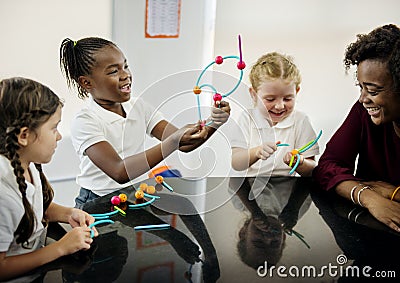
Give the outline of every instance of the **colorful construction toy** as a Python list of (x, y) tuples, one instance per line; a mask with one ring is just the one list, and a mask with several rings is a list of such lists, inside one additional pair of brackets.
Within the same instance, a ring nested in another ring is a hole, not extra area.
[[(199, 120), (203, 122), (202, 118), (200, 106), (200, 99), (199, 95), (201, 94), (203, 88), (207, 87), (212, 90), (213, 94), (213, 98), (215, 106), (218, 107), (221, 100), (231, 94), (237, 89), (241, 82), (243, 77), (243, 70), (246, 66), (246, 65), (242, 58), (241, 38), (239, 34), (238, 38), (239, 44), (239, 56), (227, 56), (223, 57), (221, 56), (217, 56), (214, 61), (207, 65), (202, 71), (199, 76), (193, 89), (193, 93), (196, 95)], [(240, 75), (239, 79), (237, 83), (233, 88), (233, 89), (228, 92), (224, 94), (219, 93), (213, 85), (205, 83), (206, 84), (199, 84), (204, 74), (207, 70), (209, 68), (215, 64), (221, 65), (225, 59), (235, 59), (239, 60), (236, 67), (240, 70)], [(211, 122), (205, 124), (206, 125), (213, 123)]]

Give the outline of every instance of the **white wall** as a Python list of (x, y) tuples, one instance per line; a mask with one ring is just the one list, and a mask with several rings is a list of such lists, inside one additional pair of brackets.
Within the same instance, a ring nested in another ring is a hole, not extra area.
[[(372, 0), (348, 0), (329, 1), (325, 0), (279, 1), (254, 0), (250, 1), (236, 0), (216, 0), (215, 30), (211, 29), (208, 34), (202, 33), (202, 18), (213, 14), (208, 11), (204, 12), (205, 7), (214, 5), (206, 1), (182, 0), (181, 36), (177, 39), (147, 39), (143, 38), (144, 2), (117, 1), (113, 34), (115, 40), (125, 49), (132, 66), (137, 94), (159, 106), (170, 120), (180, 125), (194, 119), (182, 114), (182, 107), (194, 112), (195, 102), (190, 100), (191, 92), (181, 104), (168, 97), (182, 89), (191, 88), (193, 79), (188, 73), (192, 70), (202, 68), (217, 56), (238, 55), (237, 35), (241, 34), (244, 59), (248, 66), (245, 70), (245, 79), (237, 91), (228, 98), (232, 107), (233, 120), (240, 109), (251, 105), (247, 91), (248, 71), (257, 58), (266, 52), (277, 51), (294, 56), (296, 62), (302, 73), (303, 81), (298, 100), (297, 108), (308, 113), (316, 131), (324, 130), (320, 142), (321, 152), (325, 147), (326, 143), (345, 117), (349, 109), (358, 96), (358, 91), (354, 86), (354, 77), (352, 72), (346, 75), (342, 64), (345, 47), (355, 39), (356, 34), (368, 32), (377, 26), (387, 23), (400, 23), (399, 2), (395, 0), (376, 1)], [(199, 150), (190, 155), (199, 161), (196, 170), (202, 174), (206, 172), (219, 176), (230, 174), (230, 151), (229, 140), (224, 134), (229, 131), (229, 125)], [(215, 76), (208, 81), (213, 84), (220, 90), (230, 90), (240, 74), (232, 63), (225, 63), (214, 68), (223, 77)], [(201, 48), (207, 37), (214, 41), (214, 52), (202, 53)], [(231, 80), (225, 76), (223, 74), (232, 75)], [(183, 72), (185, 76), (181, 74), (175, 72)], [(168, 81), (163, 83), (159, 80)]]
[(59, 66), (59, 50), (62, 40), (67, 37), (75, 40), (88, 36), (98, 36), (111, 39), (112, 21), (112, 0), (87, 0), (83, 1), (77, 0), (62, 1), (48, 0), (9, 0), (0, 2), (0, 23), (1, 31), (0, 64), (0, 79), (15, 76), (24, 76), (38, 81), (48, 86), (65, 101), (61, 123), (59, 128), (63, 136), (52, 162), (52, 166), (45, 167), (50, 179), (54, 179), (74, 176), (78, 170), (75, 156), (70, 141), (70, 122), (75, 112), (81, 107), (83, 102), (71, 91), (67, 87), (66, 83)]
[[(322, 129), (323, 134), (320, 140), (320, 146), (323, 150), (326, 143), (343, 120), (358, 96), (358, 91), (354, 86), (354, 80), (353, 71), (346, 76), (343, 66), (345, 47), (356, 39), (356, 34), (369, 32), (374, 28), (384, 24), (391, 23), (400, 24), (400, 2), (396, 0), (340, 0), (330, 1), (326, 0), (278, 1), (254, 0), (250, 1), (234, 0), (218, 0), (215, 31), (215, 54), (236, 52), (237, 46), (231, 42), (240, 33), (242, 37), (244, 59), (247, 63), (246, 74), (246, 84), (249, 69), (261, 55), (269, 52), (276, 51), (292, 55), (302, 74), (303, 80), (298, 98), (297, 108), (307, 113), (310, 117), (317, 132)], [(249, 94), (236, 92), (233, 98), (246, 102), (249, 98)], [(221, 66), (222, 71), (235, 75), (235, 71), (228, 67)]]
[[(114, 5), (113, 39), (124, 52), (128, 60), (133, 76), (133, 96), (139, 97), (152, 104), (163, 113), (167, 120), (180, 127), (190, 123), (194, 123), (198, 120), (196, 104), (196, 97), (192, 91), (202, 67), (208, 64), (213, 55), (213, 47), (216, 0), (201, 1), (195, 0), (181, 0), (180, 34), (178, 38), (145, 38), (144, 34), (145, 28), (145, 1), (115, 0)], [(209, 162), (202, 162), (201, 153), (204, 148), (188, 154), (177, 152), (162, 162), (175, 168), (180, 170), (183, 175), (188, 176), (207, 174), (213, 168), (206, 166)], [(202, 104), (211, 105), (210, 101), (203, 100), (208, 96), (201, 95)], [(145, 146), (149, 147), (154, 144), (155, 140), (148, 140)], [(138, 133), (127, 133), (130, 139)], [(204, 117), (210, 113), (208, 108), (203, 113)]]

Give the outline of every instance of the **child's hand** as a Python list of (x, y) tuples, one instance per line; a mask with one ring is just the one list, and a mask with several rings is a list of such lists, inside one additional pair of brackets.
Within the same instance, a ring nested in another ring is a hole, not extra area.
[(256, 148), (256, 152), (255, 154), (258, 159), (265, 160), (271, 156), (277, 149), (276, 143), (274, 142), (265, 142), (265, 143), (261, 145)]
[[(283, 162), (289, 166), (291, 158), (292, 158), (292, 154), (291, 152), (287, 152), (284, 157), (283, 160)], [(299, 167), (304, 161), (304, 156), (300, 154), (300, 158)], [(292, 167), (296, 164), (297, 160), (297, 154), (296, 156), (295, 154), (294, 159), (292, 163), (292, 166), (290, 167)]]
[(213, 126), (214, 125), (218, 127), (225, 123), (228, 119), (229, 118), (231, 109), (229, 103), (225, 101), (217, 101), (219, 106), (220, 107), (213, 107), (212, 109), (211, 118), (213, 122)]
[(179, 150), (184, 152), (188, 152), (196, 148), (205, 142), (207, 138), (208, 132), (204, 126), (201, 126), (202, 121), (199, 121), (196, 125), (190, 124), (192, 125), (187, 125), (174, 133), (177, 137), (179, 142)]
[[(69, 218), (69, 223), (73, 228), (76, 227), (87, 227), (95, 221), (95, 218), (86, 212), (80, 209), (73, 208), (71, 214)], [(98, 236), (98, 233), (95, 227), (93, 227), (94, 233), (94, 237)]]
[(90, 245), (93, 241), (90, 235), (90, 228), (86, 227), (76, 227), (69, 231), (55, 244), (59, 245), (59, 249), (60, 249), (63, 256), (66, 255), (72, 254), (80, 250), (86, 250), (90, 249)]

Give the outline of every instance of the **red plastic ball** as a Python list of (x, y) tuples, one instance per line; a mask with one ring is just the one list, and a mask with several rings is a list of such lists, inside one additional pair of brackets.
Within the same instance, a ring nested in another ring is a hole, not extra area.
[(113, 196), (111, 199), (111, 203), (114, 205), (119, 205), (121, 201), (119, 196)]
[(216, 103), (216, 101), (221, 101), (222, 99), (222, 95), (218, 93), (215, 93), (213, 97), (213, 99)]
[(246, 66), (245, 62), (243, 61), (241, 61), (237, 63), (237, 67), (239, 70), (243, 70)]
[(218, 64), (222, 64), (223, 62), (223, 57), (221, 56), (217, 56), (215, 59), (215, 63)]

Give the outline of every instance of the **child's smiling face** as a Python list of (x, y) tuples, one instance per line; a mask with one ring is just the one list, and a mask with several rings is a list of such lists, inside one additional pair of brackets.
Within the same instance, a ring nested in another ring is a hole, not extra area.
[(260, 112), (272, 125), (276, 125), (277, 123), (282, 121), (292, 113), (294, 109), (296, 95), (299, 90), (293, 82), (288, 82), (282, 79), (278, 79), (274, 80), (270, 80), (262, 82), (256, 92), (252, 87), (250, 90), (250, 94), (253, 100), (256, 107)]

